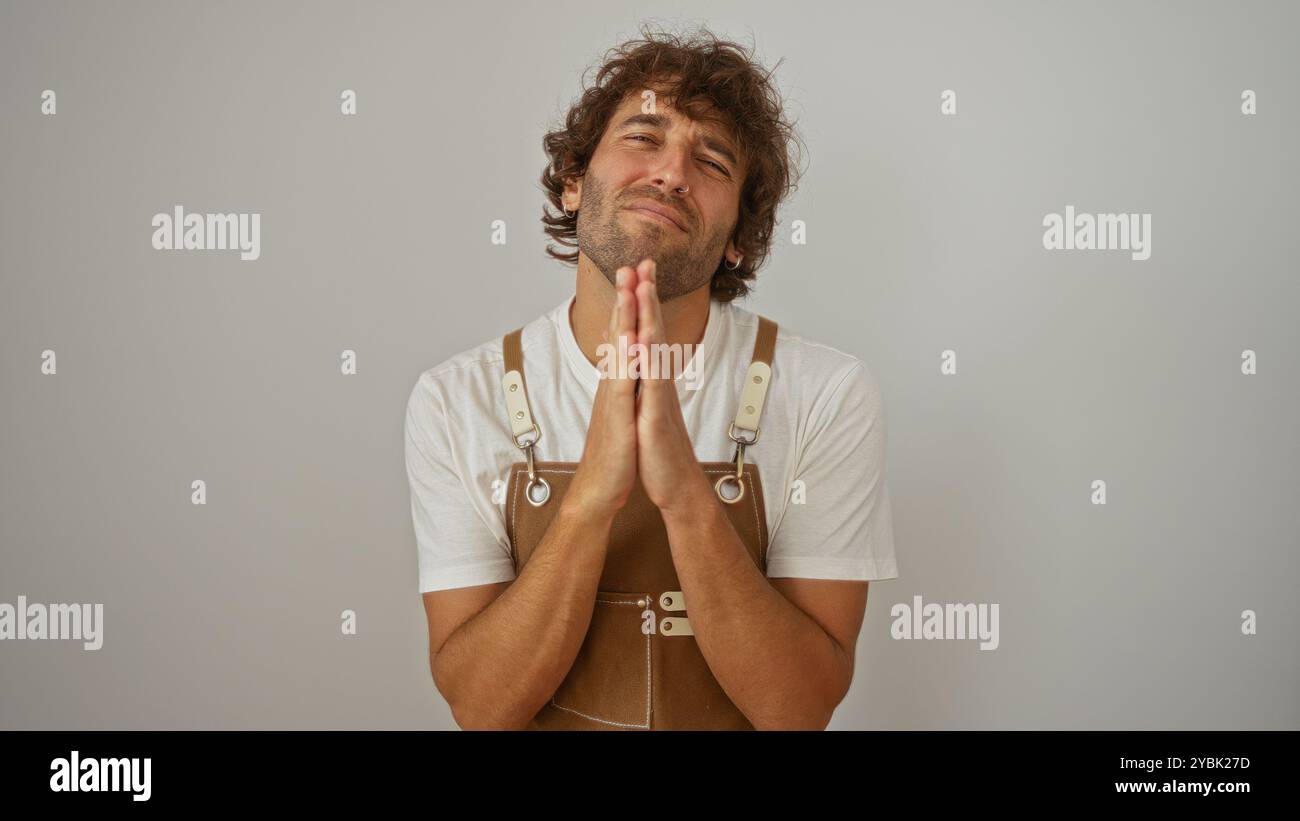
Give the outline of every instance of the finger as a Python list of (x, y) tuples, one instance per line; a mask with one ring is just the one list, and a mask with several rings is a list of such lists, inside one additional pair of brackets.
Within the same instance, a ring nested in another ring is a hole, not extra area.
[[(637, 281), (633, 285), (637, 292), (637, 341), (645, 347), (646, 357), (653, 357), (654, 353), (651, 343), (662, 342), (662, 333), (656, 333), (654, 319), (659, 303), (659, 296), (647, 287), (647, 283), (654, 283), (655, 261), (648, 257), (637, 265)], [(650, 374), (649, 370), (642, 369), (642, 374)]]
[(616, 342), (615, 337), (618, 326), (619, 309), (616, 299), (612, 306), (607, 325), (603, 333), (603, 338), (605, 342), (612, 343)]
[[(609, 320), (606, 332), (606, 341), (615, 342), (620, 323), (620, 308), (615, 298), (612, 306)], [(616, 294), (625, 281), (627, 273), (632, 269), (625, 267), (619, 269), (616, 273), (614, 292)]]
[(645, 258), (636, 267), (635, 279), (630, 285), (635, 289), (639, 289), (641, 282), (656, 282), (656, 275), (657, 267), (653, 258)]
[[(641, 279), (638, 288), (638, 338), (646, 352), (646, 360), (643, 364), (643, 373), (663, 387), (670, 384), (674, 376), (671, 370), (671, 357), (664, 356), (661, 348), (666, 342), (666, 335), (656, 284), (654, 280), (655, 264), (648, 260), (638, 270)], [(665, 373), (664, 365), (668, 365), (668, 369)]]
[(615, 375), (620, 392), (631, 393), (635, 390), (635, 380), (631, 373), (632, 347), (637, 341), (637, 303), (635, 293), (629, 285), (635, 278), (635, 272), (628, 266), (616, 272), (616, 308), (617, 320), (614, 343), (619, 350), (616, 360), (622, 365)]
[(653, 372), (650, 367), (653, 356), (656, 352), (653, 345), (651, 307), (653, 301), (652, 286), (643, 280), (637, 288), (638, 321), (637, 340), (640, 346), (638, 352), (640, 360), (639, 373), (643, 379), (651, 379), (660, 376), (657, 372)]
[(628, 348), (637, 341), (638, 317), (638, 303), (635, 290), (636, 278), (636, 273), (630, 266), (619, 270), (619, 280), (618, 293), (622, 295), (619, 318), (618, 334), (627, 337)]
[(607, 326), (601, 335), (604, 341), (616, 347), (621, 323), (622, 309), (617, 299), (617, 295), (621, 286), (625, 284), (632, 269), (626, 267), (619, 269), (616, 273), (614, 296)]
[(611, 370), (611, 366), (616, 366), (617, 341), (616, 336), (620, 312), (618, 303), (615, 297), (606, 326), (602, 333), (603, 342), (597, 349), (599, 379), (597, 387), (597, 400), (604, 394), (604, 384), (611, 376), (615, 375)]
[(640, 341), (647, 344), (651, 342), (663, 342), (663, 328), (659, 313), (659, 304), (655, 279), (655, 262), (651, 259), (647, 259), (637, 266), (638, 281), (635, 287), (638, 297), (638, 336)]

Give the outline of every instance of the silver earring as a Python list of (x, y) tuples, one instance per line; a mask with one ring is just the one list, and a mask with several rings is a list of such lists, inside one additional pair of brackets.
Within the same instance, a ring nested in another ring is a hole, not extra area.
[(576, 211), (570, 213), (565, 205), (563, 198), (562, 201), (562, 210), (567, 218), (572, 218), (576, 215)]
[(735, 266), (728, 265), (724, 262), (725, 267), (730, 270), (734, 270), (738, 269), (740, 265), (743, 260), (743, 255), (737, 259)]

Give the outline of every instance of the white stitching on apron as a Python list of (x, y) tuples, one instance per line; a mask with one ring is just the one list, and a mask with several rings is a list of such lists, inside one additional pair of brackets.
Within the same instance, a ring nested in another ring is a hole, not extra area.
[[(522, 482), (516, 478), (514, 494), (514, 503), (511, 509), (511, 537), (510, 544), (512, 563), (517, 564), (517, 558), (514, 537), (517, 533), (517, 513), (519, 509), (518, 498)], [(566, 470), (555, 468), (544, 469), (538, 468), (533, 472), (538, 473), (576, 474), (576, 470)], [(513, 477), (525, 471), (525, 467), (516, 467), (513, 471)]]
[[(760, 557), (765, 557), (764, 531), (759, 518), (757, 504), (757, 500), (752, 490), (753, 484), (751, 481), (750, 497), (757, 528), (756, 531), (759, 543)], [(706, 474), (731, 474), (732, 470), (722, 469), (704, 470)]]
[[(593, 721), (613, 726), (641, 729), (650, 729), (652, 672), (651, 667), (651, 641), (650, 634), (646, 633), (646, 718), (644, 724), (633, 724), (604, 719), (581, 712), (558, 704), (553, 695), (550, 704), (558, 709), (563, 710)], [(596, 602), (611, 604), (635, 606), (637, 602), (609, 600), (597, 598)]]

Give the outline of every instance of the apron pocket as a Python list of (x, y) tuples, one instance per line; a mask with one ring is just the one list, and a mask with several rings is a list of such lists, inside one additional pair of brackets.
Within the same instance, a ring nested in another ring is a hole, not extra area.
[(597, 595), (588, 632), (570, 671), (552, 699), (551, 706), (611, 728), (650, 729), (651, 636), (642, 630), (642, 612), (653, 607), (646, 594), (615, 593), (600, 591)]

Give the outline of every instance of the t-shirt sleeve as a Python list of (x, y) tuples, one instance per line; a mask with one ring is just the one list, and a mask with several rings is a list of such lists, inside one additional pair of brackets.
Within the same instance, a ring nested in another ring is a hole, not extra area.
[(767, 576), (844, 580), (881, 580), (899, 577), (893, 539), (891, 504), (886, 477), (886, 416), (879, 385), (859, 359), (833, 388), (827, 400), (811, 410), (806, 436), (798, 455), (785, 509), (769, 550)]
[(515, 576), (511, 559), (475, 505), (469, 488), (455, 467), (456, 461), (444, 406), (427, 373), (421, 376), (409, 397), (405, 421), (405, 458), (411, 497), (412, 517), (418, 552), (419, 592), (474, 586), (512, 580)]

